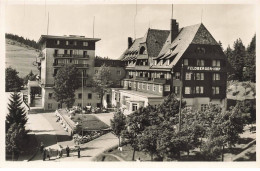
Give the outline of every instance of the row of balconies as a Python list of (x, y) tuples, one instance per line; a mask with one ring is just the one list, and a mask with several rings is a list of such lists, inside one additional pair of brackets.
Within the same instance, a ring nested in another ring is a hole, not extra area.
[(89, 55), (85, 55), (73, 54), (55, 54), (54, 52), (53, 56), (56, 58), (80, 58), (89, 59)]
[[(74, 64), (76, 67), (81, 68), (88, 68), (89, 66), (89, 64)], [(66, 65), (67, 64), (61, 63), (53, 63), (53, 66), (56, 67), (62, 67)]]

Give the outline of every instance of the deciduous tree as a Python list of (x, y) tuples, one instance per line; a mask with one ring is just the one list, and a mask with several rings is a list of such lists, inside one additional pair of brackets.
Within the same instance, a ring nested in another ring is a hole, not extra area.
[(60, 104), (65, 103), (68, 108), (72, 106), (75, 101), (75, 90), (79, 88), (81, 84), (80, 83), (81, 78), (80, 80), (79, 78), (80, 74), (75, 66), (76, 65), (65, 65), (65, 66), (59, 69), (56, 76), (55, 75), (54, 84), (54, 92), (56, 101), (62, 103)]
[(17, 70), (10, 67), (9, 67), (5, 69), (5, 91), (8, 92), (18, 92), (22, 89), (23, 83), (23, 79), (18, 76), (18, 73), (20, 72), (15, 71)]
[(103, 97), (106, 93), (110, 92), (110, 89), (113, 84), (113, 82), (111, 78), (111, 73), (109, 67), (108, 68), (105, 64), (101, 66), (98, 71), (94, 76), (92, 83), (93, 88), (94, 86), (94, 91), (100, 95), (100, 100), (101, 109), (103, 106)]
[(126, 118), (122, 111), (120, 110), (118, 110), (118, 111), (114, 113), (113, 119), (110, 120), (111, 124), (111, 127), (116, 136), (118, 137), (119, 141), (119, 147), (121, 144), (120, 145), (120, 140), (122, 132), (122, 131), (126, 129)]

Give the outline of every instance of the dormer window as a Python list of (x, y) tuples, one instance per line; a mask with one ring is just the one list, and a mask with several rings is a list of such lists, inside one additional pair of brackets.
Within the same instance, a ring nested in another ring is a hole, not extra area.
[(170, 64), (170, 59), (167, 59), (166, 64), (168, 67)]
[(154, 65), (157, 65), (157, 60), (154, 60)]
[(143, 45), (140, 49), (139, 55), (140, 54), (145, 54), (145, 50), (146, 50), (144, 46)]
[(163, 60), (160, 60), (160, 66), (163, 65)]

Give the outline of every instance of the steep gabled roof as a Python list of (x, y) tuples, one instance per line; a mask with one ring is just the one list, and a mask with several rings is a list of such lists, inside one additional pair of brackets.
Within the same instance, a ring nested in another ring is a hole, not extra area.
[(163, 46), (165, 42), (165, 41), (169, 35), (170, 31), (168, 30), (161, 30), (149, 29), (148, 32), (146, 41), (147, 45), (147, 51), (149, 56), (152, 57), (157, 57)]
[(144, 36), (144, 37), (136, 39), (135, 40), (130, 48), (125, 50), (125, 52), (121, 55), (119, 59), (126, 61), (134, 58), (133, 57), (134, 55), (135, 59), (137, 58), (141, 45), (141, 44), (146, 43), (147, 48), (147, 52), (148, 56), (154, 57), (158, 56), (159, 53), (164, 43), (170, 32), (171, 31), (166, 30), (148, 29), (148, 30)]
[(170, 65), (166, 66), (166, 64), (153, 66), (150, 68), (172, 68), (177, 63), (189, 46), (191, 44), (201, 44), (218, 45), (218, 44), (202, 23), (182, 28), (177, 36), (171, 44), (170, 41), (170, 34), (168, 37), (161, 51), (156, 59), (172, 59)]

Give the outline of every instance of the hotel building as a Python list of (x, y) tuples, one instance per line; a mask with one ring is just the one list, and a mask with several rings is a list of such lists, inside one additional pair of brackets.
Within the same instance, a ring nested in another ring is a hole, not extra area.
[(119, 59), (125, 63), (126, 77), (122, 82), (123, 88), (112, 89), (112, 104), (123, 109), (126, 115), (136, 110), (141, 106), (154, 105), (160, 104), (166, 96), (172, 92), (175, 93), (177, 98), (180, 98), (180, 93), (188, 108), (189, 107), (200, 110), (204, 110), (210, 103), (220, 105), (224, 107), (225, 103), (226, 95), (227, 68), (228, 64), (227, 59), (221, 47), (202, 23), (186, 27), (180, 28), (178, 23), (172, 19), (170, 30), (163, 30), (149, 29), (144, 36), (133, 41), (132, 38), (128, 38), (128, 47)]

